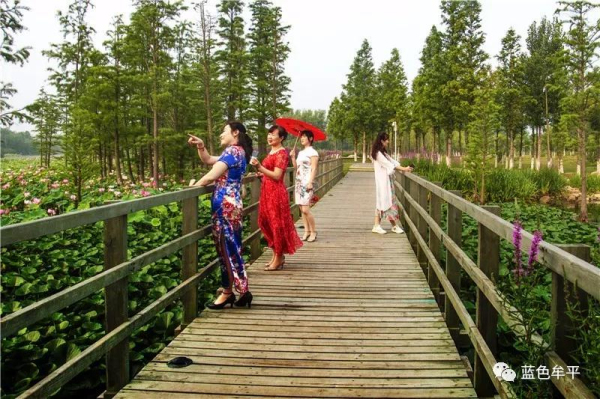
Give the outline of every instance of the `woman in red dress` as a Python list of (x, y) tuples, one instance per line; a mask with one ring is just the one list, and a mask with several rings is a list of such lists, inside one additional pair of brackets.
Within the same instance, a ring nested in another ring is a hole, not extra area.
[(284, 183), (285, 171), (288, 165), (289, 157), (286, 149), (282, 146), (282, 142), (287, 136), (287, 130), (275, 124), (269, 129), (267, 140), (271, 149), (267, 157), (263, 160), (262, 165), (255, 157), (249, 162), (256, 167), (258, 172), (263, 174), (259, 207), (258, 224), (266, 239), (268, 245), (273, 251), (273, 256), (271, 260), (266, 266), (265, 270), (270, 271), (281, 269), (285, 263), (284, 254), (293, 254), (302, 244), (294, 225), (290, 210), (289, 196)]

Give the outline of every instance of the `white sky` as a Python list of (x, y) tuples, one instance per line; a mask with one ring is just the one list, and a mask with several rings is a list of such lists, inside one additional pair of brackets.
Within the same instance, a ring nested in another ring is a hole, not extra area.
[[(365, 37), (373, 49), (373, 57), (376, 68), (389, 57), (392, 49), (398, 47), (409, 81), (415, 77), (420, 66), (419, 57), (427, 35), (434, 24), (440, 27), (441, 15), (438, 0), (272, 0), (283, 10), (283, 23), (292, 26), (287, 36), (291, 51), (286, 67), (286, 74), (291, 77), (291, 106), (295, 109), (328, 109), (332, 99), (340, 94), (352, 61)], [(23, 67), (2, 65), (1, 80), (12, 82), (19, 92), (9, 101), (14, 107), (23, 107), (34, 101), (41, 87), (46, 84), (48, 61), (40, 52), (50, 48), (50, 43), (58, 43), (63, 40), (56, 14), (58, 10), (66, 11), (71, 0), (23, 0), (22, 4), (31, 9), (24, 14), (24, 25), (29, 29), (16, 37), (16, 46), (32, 46), (29, 62)], [(511, 26), (522, 36), (523, 47), (528, 26), (534, 21), (538, 21), (544, 16), (552, 17), (557, 6), (556, 2), (548, 0), (482, 0), (482, 27), (486, 34), (485, 51), (493, 58), (499, 51), (502, 38)], [(95, 43), (100, 48), (113, 16), (123, 14), (127, 20), (133, 8), (129, 0), (94, 0), (95, 8), (90, 11), (87, 20), (96, 30)], [(12, 128), (17, 131), (31, 129), (31, 125), (15, 123)], [(217, 0), (209, 0), (207, 10), (215, 15)], [(183, 16), (187, 19), (196, 19), (195, 13), (189, 9)], [(248, 29), (250, 17), (246, 7), (245, 24)], [(184, 0), (191, 10), (192, 0)]]

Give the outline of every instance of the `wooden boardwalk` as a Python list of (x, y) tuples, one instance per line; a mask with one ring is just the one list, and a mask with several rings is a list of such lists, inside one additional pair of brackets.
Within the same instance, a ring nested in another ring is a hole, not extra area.
[[(390, 233), (383, 236), (371, 233), (374, 211), (374, 181), (372, 173), (351, 172), (313, 208), (319, 233), (317, 242), (307, 244), (295, 255), (288, 258), (283, 271), (265, 272), (262, 265), (271, 258), (268, 250), (249, 270), (249, 284), (254, 297), (252, 309), (227, 309), (220, 311), (205, 311), (132, 380), (116, 397), (120, 398), (263, 397), (304, 397), (308, 398), (375, 397), (434, 398), (477, 397), (421, 269), (405, 235)], [(188, 356), (194, 364), (182, 369), (168, 369), (166, 361), (177, 356)]]

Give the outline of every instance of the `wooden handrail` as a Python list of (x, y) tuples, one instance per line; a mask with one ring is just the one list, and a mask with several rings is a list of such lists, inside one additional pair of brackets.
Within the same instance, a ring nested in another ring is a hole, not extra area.
[[(539, 248), (538, 258), (542, 264), (554, 272), (562, 276), (600, 301), (600, 268), (582, 260), (552, 244), (542, 241)], [(514, 226), (509, 222), (475, 205), (470, 202), (451, 193), (414, 174), (406, 174), (407, 178), (419, 185), (425, 187), (428, 191), (464, 212), (506, 240), (512, 240)], [(522, 230), (522, 242), (524, 252), (528, 250), (534, 236), (530, 233)], [(569, 270), (565, 276), (565, 270)]]
[[(181, 297), (187, 314), (185, 324), (189, 321), (196, 309), (196, 296), (187, 294), (195, 291), (197, 286), (219, 263), (215, 260), (198, 272), (190, 275), (195, 268), (196, 257), (191, 253), (198, 240), (210, 234), (211, 225), (195, 229), (189, 222), (183, 229), (183, 235), (157, 248), (115, 265), (112, 258), (105, 259), (109, 268), (94, 276), (0, 319), (0, 325), (4, 338), (104, 288), (117, 295), (114, 299), (116, 304), (127, 300), (121, 286), (131, 274), (145, 266), (179, 250), (184, 249), (182, 268), (184, 281), (131, 318), (121, 323), (120, 316), (109, 315), (113, 309), (107, 308), (106, 316), (117, 323), (107, 334), (22, 394), (18, 398), (44, 398), (66, 383), (94, 362), (120, 345), (138, 328), (146, 323), (160, 311)], [(8, 245), (104, 220), (108, 225), (131, 213), (182, 200), (188, 216), (197, 212), (197, 196), (210, 193), (215, 189), (212, 185), (208, 187), (194, 187), (141, 199), (110, 204), (95, 208), (0, 228), (1, 245)], [(260, 254), (256, 249), (260, 250), (258, 240), (262, 233), (255, 222), (258, 211), (260, 184), (256, 175), (243, 178), (243, 184), (252, 184), (252, 204), (244, 208), (243, 216), (250, 214), (252, 232), (243, 241), (244, 245), (251, 243), (253, 250), (251, 256), (255, 260)], [(319, 162), (319, 170), (330, 169), (318, 175), (322, 177), (333, 171), (339, 172), (318, 189), (335, 184), (342, 177), (343, 159), (333, 159)], [(117, 390), (129, 380), (129, 376), (116, 376), (128, 357), (115, 356), (112, 370), (107, 366), (107, 381), (114, 380)], [(106, 245), (112, 245), (127, 233), (118, 224), (108, 228)], [(290, 207), (292, 212), (297, 209), (297, 205), (292, 203)], [(288, 168), (285, 172), (291, 174), (295, 168)], [(287, 190), (293, 192), (293, 182)], [(106, 392), (111, 397), (113, 392)]]
[[(499, 314), (514, 333), (520, 336), (525, 335), (525, 329), (519, 320), (519, 313), (498, 291), (485, 271), (473, 262), (453, 239), (449, 228), (448, 234), (443, 231), (439, 224), (438, 210), (426, 211), (427, 201), (423, 201), (424, 195), (431, 194), (432, 206), (440, 199), (446, 201), (448, 205), (474, 218), (480, 224), (480, 241), (482, 232), (486, 234), (488, 244), (494, 242), (490, 236), (494, 234), (500, 238), (511, 239), (514, 226), (488, 210), (479, 207), (465, 200), (458, 195), (447, 191), (416, 175), (397, 173), (394, 185), (400, 195), (399, 201), (404, 205), (402, 211), (409, 236), (415, 240), (420, 251), (425, 253), (429, 267), (434, 270), (437, 279), (429, 279), (430, 283), (440, 282), (446, 293), (446, 316), (449, 303), (465, 327), (473, 344), (475, 351), (490, 379), (486, 381), (475, 381), (475, 390), (487, 390), (486, 382), (491, 382), (502, 397), (510, 397), (515, 394), (504, 384), (499, 384), (491, 368), (495, 362), (494, 355), (463, 305), (458, 295), (460, 285), (452, 284), (439, 264), (438, 257), (434, 255), (425, 241), (427, 231), (419, 224), (422, 220), (428, 228), (430, 245), (433, 237), (440, 241), (449, 254), (467, 273), (476, 285), (482, 297), (478, 296), (477, 308), (483, 302), (481, 298), (487, 299), (486, 306), (490, 305)], [(593, 265), (551, 244), (543, 242), (540, 246), (540, 254), (543, 247), (543, 256), (538, 257), (557, 279), (564, 279), (573, 282), (576, 287), (597, 298), (600, 294), (600, 270)], [(552, 377), (552, 381), (559, 391), (567, 398), (593, 398), (594, 396), (581, 380), (577, 378), (569, 379)], [(547, 366), (551, 369), (555, 366), (567, 367), (563, 360), (540, 335), (534, 333), (531, 337), (536, 344), (546, 350), (545, 357)], [(530, 246), (533, 235), (522, 230), (522, 236), (526, 246)], [(495, 324), (487, 323), (482, 328), (495, 328)], [(418, 193), (419, 200), (414, 199), (414, 193)], [(423, 193), (415, 187), (427, 190)], [(565, 273), (565, 267), (569, 267), (569, 272)]]

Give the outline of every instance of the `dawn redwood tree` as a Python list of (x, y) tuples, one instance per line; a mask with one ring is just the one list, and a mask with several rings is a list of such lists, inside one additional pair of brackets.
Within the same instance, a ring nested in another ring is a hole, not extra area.
[(590, 130), (590, 114), (598, 100), (598, 94), (594, 89), (599, 78), (598, 67), (595, 67), (595, 63), (598, 59), (600, 46), (600, 22), (591, 20), (590, 14), (600, 6), (586, 1), (578, 1), (572, 2), (560, 1), (557, 12), (564, 18), (563, 23), (567, 26), (565, 38), (565, 57), (570, 85), (570, 89), (561, 103), (564, 121), (576, 135), (578, 147), (578, 160), (581, 173), (581, 195), (579, 220), (587, 221), (587, 192), (586, 151), (587, 137)]

